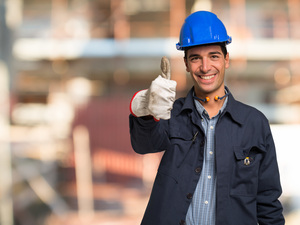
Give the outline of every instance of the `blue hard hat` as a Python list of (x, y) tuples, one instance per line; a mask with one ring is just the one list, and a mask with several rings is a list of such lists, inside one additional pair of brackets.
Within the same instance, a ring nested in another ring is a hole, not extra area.
[(221, 20), (213, 13), (206, 11), (197, 11), (187, 17), (181, 29), (179, 42), (176, 44), (177, 50), (184, 50), (184, 48), (199, 45), (214, 43), (224, 42), (229, 45), (233, 39), (228, 35), (225, 27)]

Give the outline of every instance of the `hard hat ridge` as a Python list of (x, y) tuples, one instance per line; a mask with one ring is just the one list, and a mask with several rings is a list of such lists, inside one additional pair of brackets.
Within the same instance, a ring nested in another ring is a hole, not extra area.
[(199, 45), (214, 43), (224, 42), (227, 44), (231, 43), (232, 39), (227, 33), (226, 29), (224, 25), (220, 19), (213, 13), (206, 11), (196, 11), (186, 18), (185, 22), (181, 28), (179, 41), (176, 45), (178, 50), (184, 50), (184, 48)]

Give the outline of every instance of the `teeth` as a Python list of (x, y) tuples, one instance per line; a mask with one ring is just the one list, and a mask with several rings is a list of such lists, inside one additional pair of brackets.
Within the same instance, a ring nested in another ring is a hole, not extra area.
[(212, 75), (210, 76), (200, 76), (202, 79), (207, 80), (208, 80), (214, 77), (216, 75)]

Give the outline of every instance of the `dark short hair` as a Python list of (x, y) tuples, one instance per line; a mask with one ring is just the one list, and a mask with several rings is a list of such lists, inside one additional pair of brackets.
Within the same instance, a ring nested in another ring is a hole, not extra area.
[[(212, 43), (201, 45), (201, 46), (204, 46), (217, 45), (221, 47), (221, 50), (224, 55), (224, 59), (225, 58), (227, 54), (227, 50), (226, 43), (224, 42), (219, 42), (217, 43)], [(192, 46), (190, 47), (184, 48), (184, 58), (187, 58), (187, 51), (192, 48), (198, 46), (200, 46), (200, 45), (195, 45), (197, 46)]]

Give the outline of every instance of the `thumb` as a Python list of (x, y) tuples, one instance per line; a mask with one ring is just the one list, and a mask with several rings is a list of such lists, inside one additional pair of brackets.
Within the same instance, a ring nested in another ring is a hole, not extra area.
[(169, 80), (171, 79), (171, 72), (170, 63), (167, 57), (165, 56), (163, 56), (161, 60), (161, 67), (162, 73), (162, 77)]

